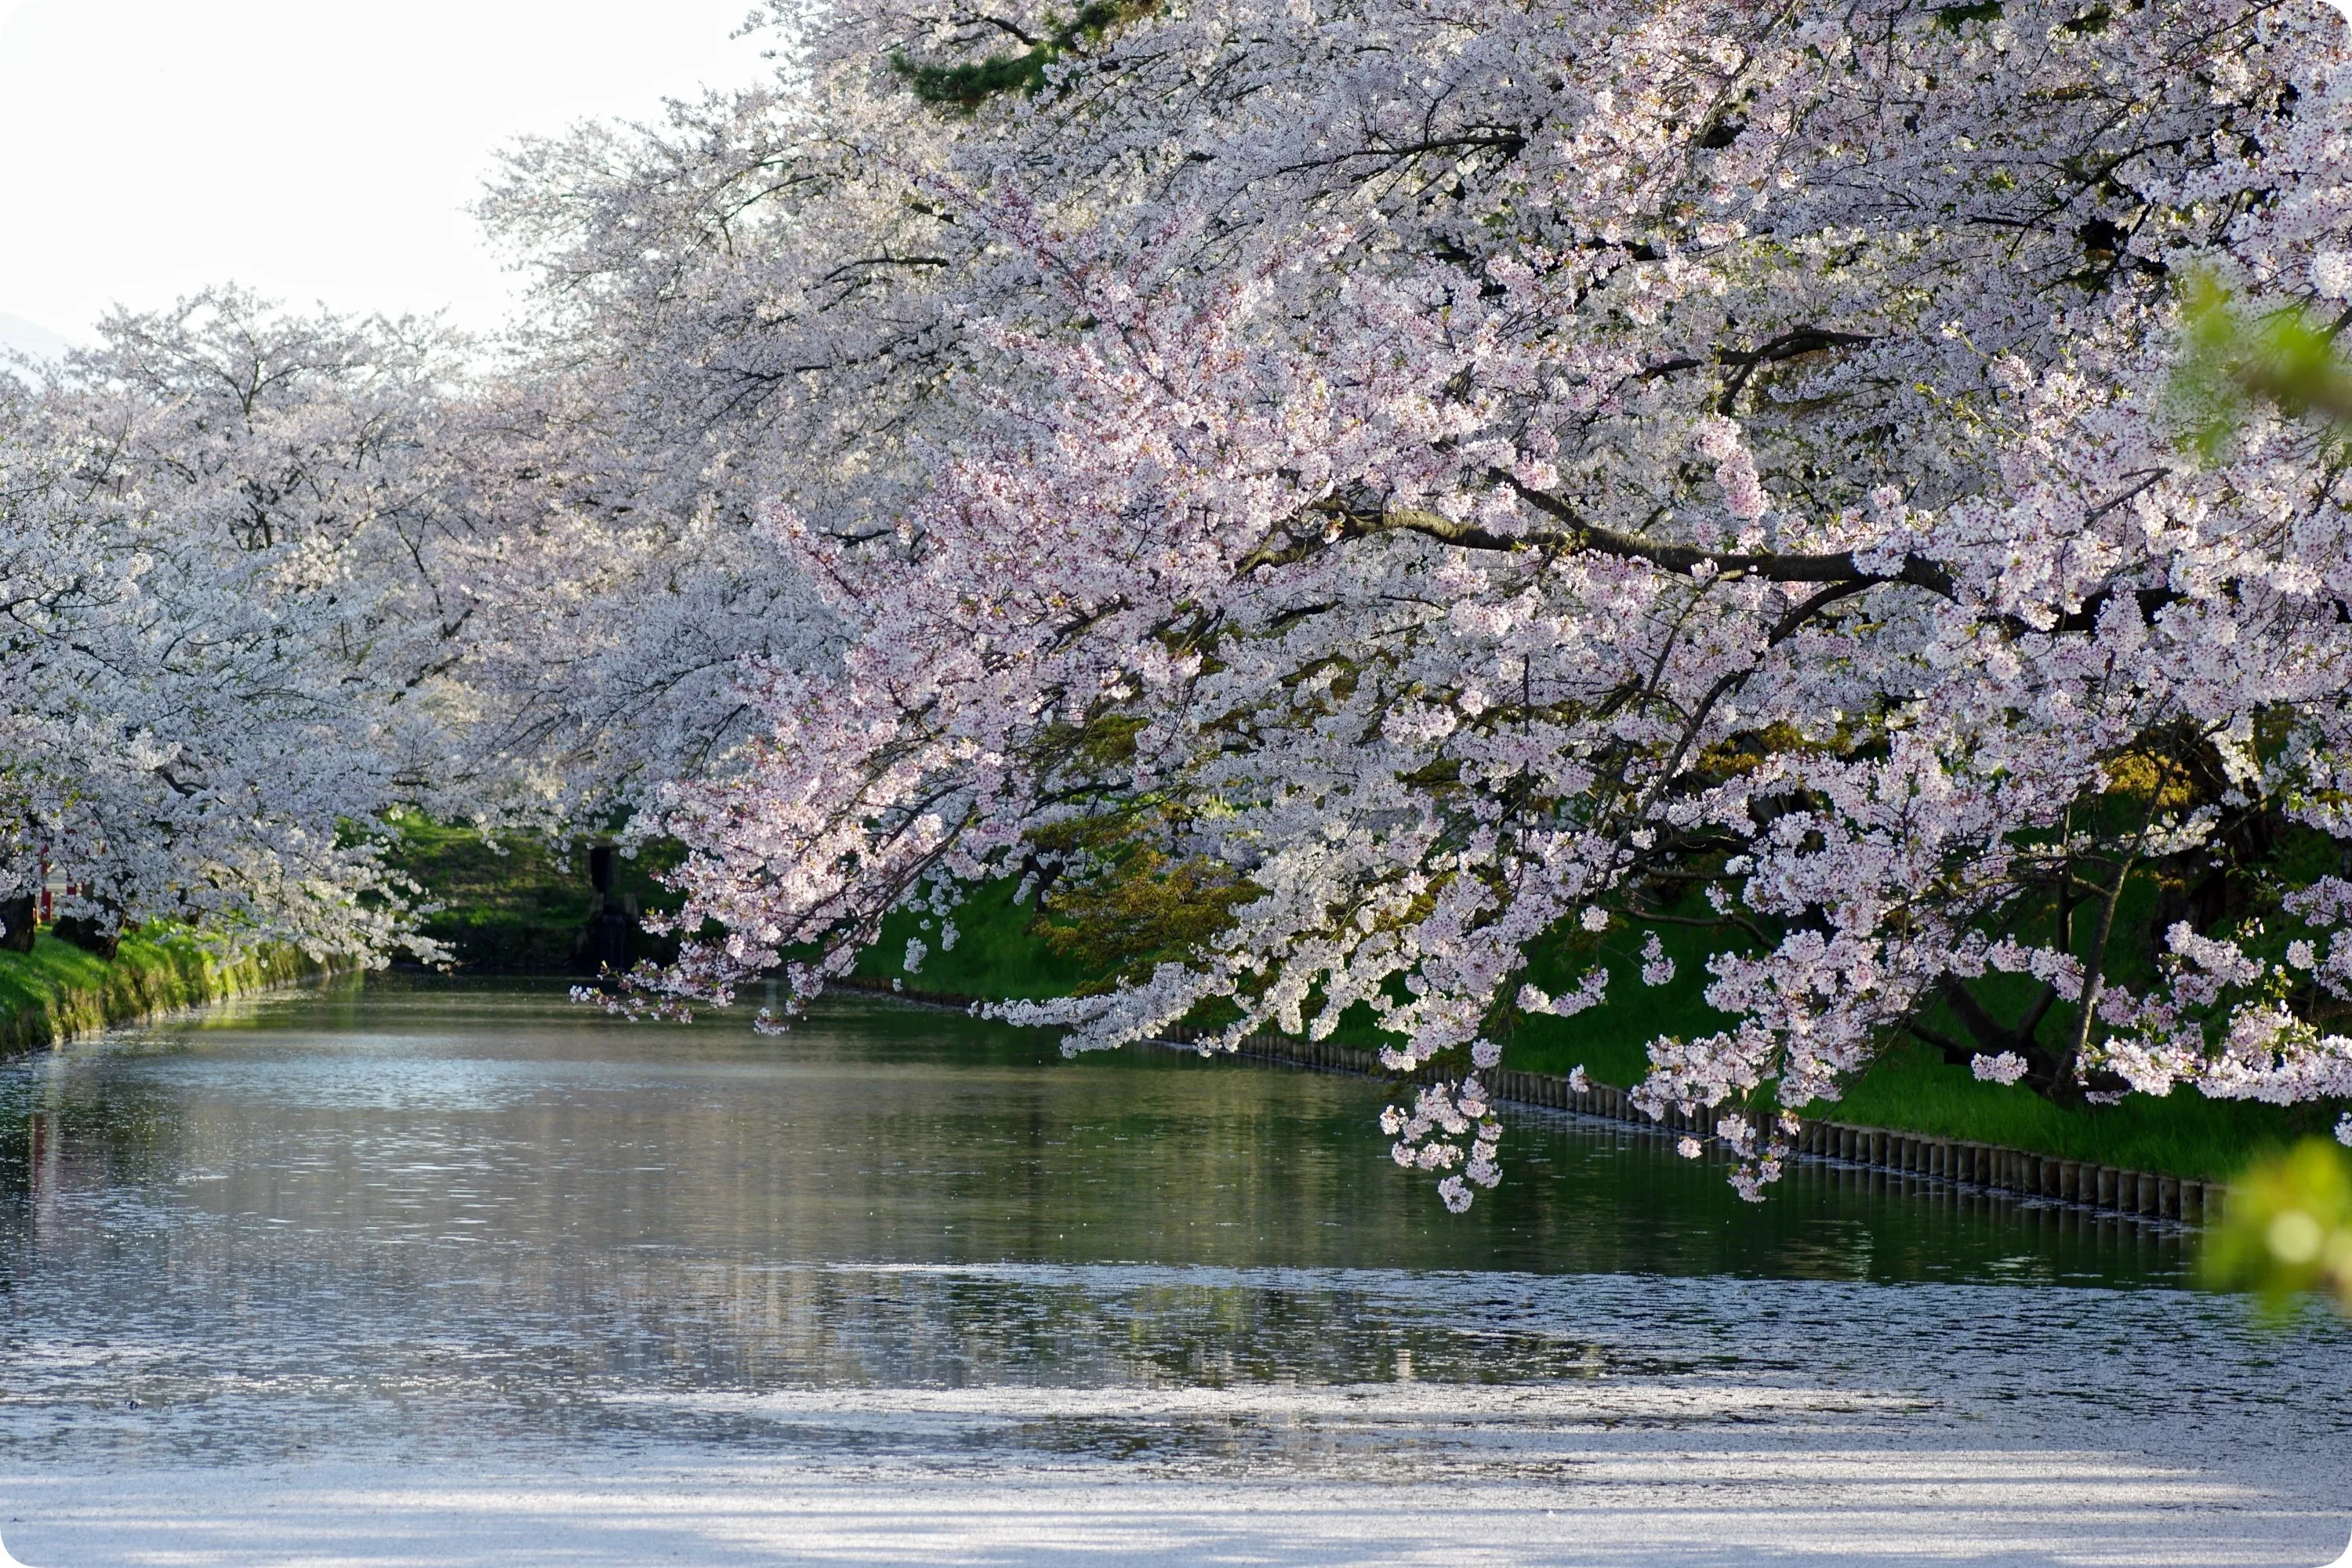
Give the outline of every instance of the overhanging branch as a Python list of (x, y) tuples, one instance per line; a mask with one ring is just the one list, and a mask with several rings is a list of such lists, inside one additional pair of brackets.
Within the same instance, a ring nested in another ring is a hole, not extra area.
[(1906, 582), (1948, 599), (1956, 596), (1952, 577), (1941, 565), (1921, 555), (1908, 555), (1896, 574), (1874, 573), (1861, 567), (1852, 552), (1814, 553), (1715, 551), (1612, 529), (1583, 521), (1568, 503), (1497, 469), (1490, 475), (1556, 524), (1507, 534), (1416, 508), (1360, 509), (1332, 500), (1311, 506), (1302, 516), (1325, 521), (1318, 536), (1304, 539), (1282, 530), (1237, 563), (1236, 572), (1244, 575), (1261, 567), (1294, 563), (1342, 539), (1369, 537), (1386, 532), (1412, 532), (1460, 548), (1507, 552), (1529, 548), (1566, 549), (1645, 562), (1673, 573), (1755, 576), (1772, 581), (1867, 586), (1882, 583)]

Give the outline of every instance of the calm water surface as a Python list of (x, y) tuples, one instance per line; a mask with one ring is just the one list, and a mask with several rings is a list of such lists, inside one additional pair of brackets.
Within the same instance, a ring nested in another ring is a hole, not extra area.
[[(1874, 1176), (1803, 1167), (1759, 1211), (1654, 1135), (1529, 1110), (1510, 1127), (1507, 1185), (1458, 1219), (1385, 1156), (1378, 1083), (1150, 1049), (1064, 1062), (1047, 1037), (850, 997), (781, 1041), (726, 1016), (684, 1028), (618, 1023), (566, 1004), (555, 985), (373, 980), (275, 997), (0, 1066), (0, 1447), (15, 1461), (237, 1461), (331, 1452), (444, 1458), (547, 1445), (717, 1442), (852, 1454), (988, 1442), (1106, 1453), (1251, 1443), (1248, 1434), (1052, 1419), (1052, 1390), (1765, 1381), (1911, 1398), (2047, 1398), (2053, 1421), (2105, 1422), (2194, 1398), (2214, 1421), (2345, 1428), (2349, 1355), (2332, 1329), (2281, 1344), (2246, 1337), (2236, 1303), (2184, 1292), (2179, 1237), (2066, 1212), (1918, 1198)], [(1026, 1412), (1014, 1428), (844, 1419), (835, 1394), (994, 1390)]]

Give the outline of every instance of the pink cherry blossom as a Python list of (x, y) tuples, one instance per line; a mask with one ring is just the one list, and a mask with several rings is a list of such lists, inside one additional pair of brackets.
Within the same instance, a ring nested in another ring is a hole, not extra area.
[[(1835, 1098), (1897, 1038), (2063, 1097), (2172, 1089), (2286, 1100), (2352, 1094), (2352, 1044), (2315, 1022), (2352, 987), (2352, 926), (2335, 889), (2268, 889), (2260, 916), (2231, 906), (2281, 834), (2351, 838), (2352, 542), (2331, 432), (2263, 407), (2211, 452), (2187, 439), (2175, 373), (2182, 279), (2208, 273), (2263, 310), (2335, 290), (2352, 205), (2352, 53), (2327, 10), (2170, 0), (2132, 7), (1763, 9), (1731, 3), (1302, 5), (1229, 0), (1142, 12), (1054, 56), (1034, 92), (927, 104), (909, 83), (998, 57), (1003, 31), (869, 0), (798, 17), (779, 81), (630, 139), (606, 131), (529, 149), (489, 207), (546, 277), (532, 468), (499, 504), (542, 519), (655, 630), (632, 648), (570, 600), (502, 592), (516, 630), (500, 692), (564, 765), (566, 797), (632, 800), (688, 847), (678, 931), (719, 930), (616, 1006), (680, 1010), (781, 970), (792, 1017), (905, 906), (943, 916), (978, 879), (1045, 889), (1107, 868), (1045, 847), (1076, 819), (1105, 818), (1245, 876), (1252, 891), (1219, 933), (1106, 994), (994, 1009), (1091, 1050), (1213, 1016), (1212, 1052), (1268, 1029), (1327, 1038), (1352, 1008), (1385, 1030), (1390, 1067), (1439, 1076), (1392, 1110), (1394, 1152), (1462, 1207), (1496, 1163), (1477, 1074), (1510, 1056), (1507, 1013), (1570, 1017), (1610, 1004), (1611, 932), (1698, 921), (1715, 1029), (1654, 1040), (1638, 1104), (1713, 1109), (1750, 1195), (1780, 1173), (1794, 1111)], [(522, 657), (580, 631), (579, 696)], [(2134, 899), (2158, 883), (2203, 890), (2144, 931)], [(1568, 945), (1565, 980), (1526, 973), (1538, 938)], [(1673, 979), (1654, 934), (1637, 957), (1645, 982)]]

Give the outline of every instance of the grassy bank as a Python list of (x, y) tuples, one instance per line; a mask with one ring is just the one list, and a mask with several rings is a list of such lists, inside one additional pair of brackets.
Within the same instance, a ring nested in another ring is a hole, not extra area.
[(269, 949), (232, 963), (222, 963), (184, 933), (125, 937), (111, 962), (45, 934), (37, 935), (31, 953), (0, 952), (0, 1053), (19, 1052), (156, 1013), (191, 1006), (324, 973), (327, 967), (291, 949)]
[[(449, 946), (460, 968), (488, 972), (564, 973), (572, 967), (574, 942), (589, 918), (593, 895), (582, 850), (565, 853), (526, 835), (491, 844), (471, 830), (410, 817), (389, 858), (441, 907), (424, 923), (423, 931)], [(43, 931), (29, 954), (0, 952), (0, 1054), (20, 1051), (157, 1012), (201, 1004), (325, 972), (326, 967), (289, 949), (270, 949), (232, 964), (222, 964), (185, 933), (126, 937), (110, 963)], [(630, 910), (661, 909), (671, 897), (653, 878), (666, 861), (657, 849), (617, 864), (614, 891)], [(675, 943), (638, 933), (633, 956), (666, 960), (675, 955)]]
[[(2134, 1093), (2114, 1107), (2060, 1107), (2026, 1089), (1983, 1082), (1922, 1047), (1906, 1042), (1890, 1048), (1839, 1103), (1817, 1102), (1809, 1112), (1847, 1122), (2011, 1147), (2122, 1168), (2220, 1181), (2234, 1176), (2256, 1153), (2330, 1131), (2340, 1108), (2318, 1103), (2287, 1108), (2209, 1100), (2186, 1089), (2163, 1099)], [(941, 952), (937, 928), (902, 911), (886, 922), (883, 940), (863, 956), (856, 973), (937, 992), (1009, 999), (1069, 994), (1087, 979), (1078, 964), (1045, 942), (1029, 907), (1013, 903), (1010, 884), (979, 889), (958, 913), (958, 945)], [(1624, 955), (1602, 956), (1612, 972), (1609, 1005), (1570, 1020), (1541, 1016), (1521, 1021), (1508, 1041), (1507, 1063), (1522, 1070), (1563, 1074), (1580, 1065), (1599, 1082), (1629, 1088), (1646, 1075), (1646, 1042), (1662, 1034), (1687, 1038), (1715, 1033), (1727, 1022), (1703, 1001), (1704, 952), (1684, 942), (1675, 983), (1652, 990), (1641, 984), (1638, 960)], [(1592, 955), (1538, 955), (1532, 967), (1536, 982), (1559, 991)], [(1380, 1040), (1366, 1016), (1338, 1031), (1341, 1042), (1370, 1047)], [(908, 939), (920, 938), (931, 951), (912, 975), (902, 965)]]
[[(574, 943), (589, 918), (593, 896), (583, 847), (560, 849), (531, 835), (511, 835), (492, 843), (474, 830), (410, 817), (402, 824), (402, 837), (387, 856), (392, 865), (417, 881), (438, 910), (423, 922), (423, 933), (446, 944), (461, 969), (500, 973), (568, 973), (572, 967)], [(640, 911), (671, 907), (675, 898), (654, 879), (669, 862), (659, 847), (617, 862), (614, 893)], [(675, 956), (676, 943), (639, 933), (633, 955), (665, 961)]]
[[(880, 939), (861, 956), (852, 973), (864, 978), (903, 980), (907, 984), (933, 992), (1003, 1000), (1034, 1000), (1072, 994), (1087, 982), (1086, 967), (1078, 959), (1053, 949), (1035, 924), (1034, 906), (1014, 903), (1014, 883), (1001, 880), (976, 889), (954, 915), (958, 937), (954, 948), (944, 950), (938, 921), (902, 910), (887, 917)], [(929, 951), (913, 973), (904, 966), (909, 940), (921, 941)]]

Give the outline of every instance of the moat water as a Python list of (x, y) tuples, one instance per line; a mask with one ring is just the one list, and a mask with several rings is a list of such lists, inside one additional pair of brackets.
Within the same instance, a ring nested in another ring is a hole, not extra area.
[(2352, 1448), (2352, 1342), (2332, 1323), (2265, 1335), (2236, 1300), (2189, 1291), (2179, 1232), (1978, 1198), (1925, 1198), (1884, 1176), (1802, 1165), (1759, 1208), (1654, 1134), (1547, 1112), (1511, 1113), (1505, 1185), (1459, 1218), (1386, 1155), (1378, 1082), (1150, 1048), (1065, 1061), (1050, 1037), (869, 998), (833, 1000), (793, 1036), (765, 1039), (726, 1014), (686, 1026), (625, 1024), (568, 1003), (556, 984), (378, 978), (262, 998), (0, 1065), (0, 1473), (316, 1462), (464, 1463), (650, 1452), (934, 1464), (1028, 1460), (1429, 1479), (1525, 1471), (1531, 1454), (1579, 1422), (1815, 1432), (2031, 1408), (2031, 1431), (2063, 1447), (2157, 1451), (2186, 1427), (2217, 1453), (2319, 1457), (2324, 1476)]

